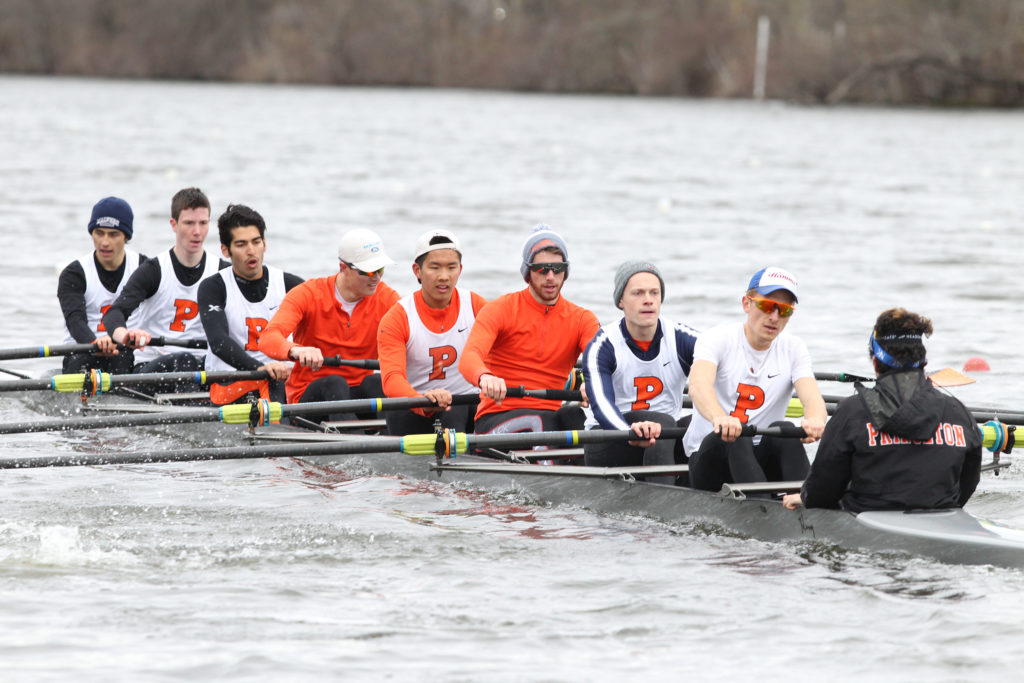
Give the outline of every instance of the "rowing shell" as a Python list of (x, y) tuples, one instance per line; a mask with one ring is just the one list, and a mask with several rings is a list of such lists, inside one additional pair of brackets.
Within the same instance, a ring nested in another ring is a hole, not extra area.
[[(785, 509), (779, 500), (753, 497), (768, 491), (798, 491), (800, 482), (726, 486), (718, 493), (640, 481), (635, 477), (684, 472), (685, 466), (617, 468), (506, 463), (480, 457), (459, 455), (455, 460), (435, 462), (433, 458), (392, 453), (377, 453), (369, 455), (312, 456), (306, 459), (325, 464), (344, 464), (356, 460), (378, 473), (403, 475), (451, 483), (467, 483), (476, 487), (518, 491), (527, 497), (551, 503), (577, 506), (603, 513), (640, 515), (669, 522), (708, 522), (735, 533), (771, 542), (814, 541), (838, 545), (845, 548), (904, 553), (956, 564), (988, 564), (1024, 569), (1024, 531), (979, 518), (962, 509), (904, 512), (867, 512), (858, 514), (832, 509)], [(257, 438), (277, 440), (337, 438), (366, 440), (367, 436), (301, 434), (287, 428), (274, 427), (257, 430)]]

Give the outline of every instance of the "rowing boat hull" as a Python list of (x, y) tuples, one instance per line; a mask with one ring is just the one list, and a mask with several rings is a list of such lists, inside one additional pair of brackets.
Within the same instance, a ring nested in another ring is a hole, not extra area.
[[(786, 510), (778, 500), (747, 498), (739, 494), (706, 492), (680, 487), (649, 483), (618, 477), (555, 475), (551, 472), (574, 470), (593, 474), (594, 468), (495, 463), (493, 459), (467, 456), (437, 464), (434, 458), (394, 453), (317, 456), (307, 458), (324, 465), (344, 465), (358, 462), (377, 473), (401, 475), (449, 483), (517, 492), (525, 497), (554, 504), (577, 506), (604, 513), (640, 515), (669, 522), (709, 523), (732, 533), (771, 542), (816, 541), (852, 549), (903, 553), (951, 563), (1024, 567), (1024, 531), (977, 518), (962, 509), (919, 512), (875, 512), (856, 514), (838, 510), (818, 509)], [(321, 439), (324, 435), (308, 435), (312, 439)]]

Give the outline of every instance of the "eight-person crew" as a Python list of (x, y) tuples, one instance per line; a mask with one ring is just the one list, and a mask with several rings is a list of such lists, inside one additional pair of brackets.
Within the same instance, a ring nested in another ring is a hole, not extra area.
[(286, 399), (284, 384), (290, 374), (293, 363), (273, 360), (258, 350), (260, 335), (287, 292), (303, 282), (302, 278), (263, 263), (267, 247), (265, 221), (259, 213), (245, 205), (229, 205), (218, 219), (218, 229), (222, 254), (231, 261), (231, 266), (202, 281), (197, 289), (201, 320), (209, 344), (204, 364), (207, 371), (260, 370), (268, 372), (270, 381), (244, 381), (210, 385), (210, 398), (216, 404), (231, 403), (254, 391), (261, 397), (284, 403)]
[[(682, 416), (682, 399), (687, 376), (693, 361), (698, 331), (661, 317), (660, 312), (665, 293), (664, 281), (657, 267), (648, 261), (628, 261), (618, 267), (614, 280), (613, 301), (623, 312), (622, 319), (601, 329), (584, 351), (582, 367), (585, 389), (589, 399), (586, 429), (632, 430), (638, 438), (625, 447), (620, 443), (585, 444), (585, 465), (602, 467), (675, 464), (677, 447), (682, 457), (681, 440), (658, 439), (663, 427), (685, 426), (691, 418)], [(675, 476), (647, 477), (648, 481), (671, 484)]]
[(121, 292), (128, 280), (146, 257), (126, 246), (133, 236), (133, 210), (124, 199), (112, 196), (101, 199), (93, 207), (87, 228), (93, 241), (94, 251), (65, 266), (59, 277), (57, 295), (64, 318), (65, 343), (95, 344), (96, 352), (69, 354), (63, 358), (63, 373), (78, 373), (90, 368), (113, 374), (126, 374), (132, 371), (134, 359), (131, 349), (119, 349), (102, 322), (103, 315)]
[(827, 413), (813, 373), (810, 356), (802, 339), (784, 332), (798, 302), (796, 278), (786, 270), (767, 266), (754, 274), (741, 301), (747, 320), (717, 326), (703, 332), (697, 342), (689, 378), (689, 391), (695, 410), (683, 443), (689, 459), (690, 484), (695, 488), (717, 492), (726, 483), (754, 482), (804, 479), (809, 468), (807, 456), (799, 440), (785, 437), (740, 437), (743, 425), (768, 426), (783, 421), (794, 388), (804, 407), (802, 426), (806, 434), (805, 444), (821, 437)]
[(562, 408), (558, 402), (531, 398), (510, 398), (506, 396), (508, 387), (523, 386), (528, 389), (549, 389), (563, 386), (577, 359), (601, 326), (591, 311), (570, 302), (560, 294), (569, 272), (568, 250), (563, 238), (545, 225), (537, 225), (524, 243), (520, 271), (527, 284), (525, 289), (496, 298), (480, 311), (464, 348), (458, 369), (470, 383), (480, 389), (481, 401), (476, 414), (475, 431), (479, 433), (504, 433), (582, 428), (582, 411)]
[[(121, 293), (103, 317), (103, 323), (115, 342), (135, 347), (136, 372), (172, 372), (202, 370), (206, 352), (202, 349), (180, 351), (168, 346), (146, 346), (154, 336), (175, 340), (205, 340), (197, 299), (197, 292), (200, 281), (216, 273), (218, 269), (229, 264), (220, 260), (218, 253), (204, 249), (210, 221), (210, 201), (200, 189), (192, 187), (180, 190), (172, 197), (170, 226), (175, 235), (175, 243), (172, 248), (145, 262), (134, 272)], [(135, 313), (134, 325), (129, 329), (127, 321)]]
[(472, 433), (475, 405), (452, 405), (452, 394), (476, 393), (476, 389), (458, 371), (456, 365), (477, 315), (487, 302), (482, 296), (457, 286), (462, 270), (462, 250), (456, 236), (448, 230), (431, 230), (417, 238), (412, 270), (422, 288), (402, 299), (385, 314), (378, 329), (378, 349), (383, 390), (387, 397), (427, 397), (437, 409), (391, 410), (385, 413), (389, 433), (396, 436), (431, 432), (435, 417), (446, 428)]
[(808, 507), (841, 508), (855, 512), (879, 510), (939, 509), (965, 506), (980, 480), (982, 438), (971, 414), (959, 400), (936, 389), (922, 370), (927, 363), (923, 337), (933, 334), (931, 320), (898, 307), (880, 313), (868, 343), (877, 378), (873, 387), (856, 386), (856, 394), (840, 401), (825, 430), (801, 493), (786, 496), (782, 503), (791, 510), (802, 504)]
[[(348, 231), (343, 235), (338, 249), (339, 271), (333, 275), (309, 280), (289, 291), (260, 337), (258, 348), (270, 358), (295, 361), (295, 365), (286, 384), (288, 403), (346, 400), (352, 398), (383, 398), (380, 375), (364, 368), (348, 366), (324, 366), (324, 357), (339, 356), (343, 359), (360, 360), (377, 358), (377, 331), (384, 314), (401, 297), (382, 280), (384, 268), (395, 263), (386, 255), (381, 238), (373, 231), (361, 228)], [(353, 419), (356, 415), (349, 411), (330, 413), (331, 420)]]

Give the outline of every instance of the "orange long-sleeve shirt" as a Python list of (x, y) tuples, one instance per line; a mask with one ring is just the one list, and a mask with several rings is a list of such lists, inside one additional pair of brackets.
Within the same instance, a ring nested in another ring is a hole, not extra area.
[[(384, 315), (400, 298), (397, 292), (381, 281), (373, 295), (361, 299), (354, 308), (351, 317), (342, 308), (335, 294), (336, 274), (330, 276), (308, 280), (289, 291), (278, 310), (260, 335), (259, 349), (274, 359), (287, 360), (290, 349), (294, 346), (310, 346), (319, 348), (325, 357), (337, 355), (350, 359), (377, 359), (377, 329)], [(296, 364), (286, 384), (288, 403), (296, 403), (313, 380), (332, 374), (343, 376), (350, 385), (358, 385), (372, 370), (351, 367), (325, 367), (315, 373), (305, 367)]]
[[(536, 302), (527, 288), (492, 301), (480, 311), (463, 351), (458, 370), (473, 386), (478, 386), (481, 375), (488, 373), (505, 380), (507, 387), (523, 386), (528, 389), (561, 389), (579, 356), (601, 327), (594, 313), (560, 297), (554, 306), (546, 306)], [(556, 410), (560, 405), (557, 401), (523, 398), (507, 398), (500, 405), (488, 398), (482, 398), (476, 417), (490, 413), (523, 408)]]
[[(407, 380), (407, 346), (410, 336), (409, 320), (405, 309), (401, 306), (393, 306), (382, 319), (378, 331), (377, 341), (384, 394), (389, 397), (416, 397), (420, 395)], [(416, 291), (413, 296), (417, 314), (426, 328), (435, 333), (441, 333), (452, 328), (459, 316), (460, 304), (458, 290), (455, 289), (449, 306), (442, 309), (431, 308), (424, 302), (421, 291)], [(474, 315), (478, 315), (488, 301), (481, 296), (471, 291), (471, 303)]]

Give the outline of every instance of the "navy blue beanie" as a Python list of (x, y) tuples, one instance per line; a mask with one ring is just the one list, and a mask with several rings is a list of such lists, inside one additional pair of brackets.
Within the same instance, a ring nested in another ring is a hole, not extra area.
[(133, 235), (133, 212), (129, 204), (123, 199), (111, 196), (102, 199), (94, 205), (88, 227), (90, 235), (95, 227), (119, 229), (126, 234), (126, 239), (130, 240)]

